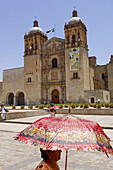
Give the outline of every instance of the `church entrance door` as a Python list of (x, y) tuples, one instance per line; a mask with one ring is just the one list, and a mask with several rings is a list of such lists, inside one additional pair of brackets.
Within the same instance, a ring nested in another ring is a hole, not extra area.
[(94, 97), (91, 97), (91, 103), (94, 103)]
[(57, 89), (56, 89), (52, 91), (52, 102), (56, 104), (59, 103), (59, 93)]
[(8, 104), (10, 105), (14, 104), (14, 94), (12, 93), (10, 93), (8, 97)]
[(18, 95), (18, 106), (23, 105), (24, 105), (24, 93), (22, 92), (21, 91)]

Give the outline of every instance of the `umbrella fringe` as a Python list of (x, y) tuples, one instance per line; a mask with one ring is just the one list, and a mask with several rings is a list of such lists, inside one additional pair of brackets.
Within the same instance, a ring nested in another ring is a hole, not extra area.
[(29, 137), (23, 136), (18, 136), (20, 137), (16, 137), (13, 139), (26, 143), (24, 144), (30, 143), (31, 145), (38, 146), (43, 149), (45, 150), (49, 149), (47, 150), (56, 150), (60, 148), (60, 149), (64, 149), (65, 150), (72, 149), (77, 151), (81, 150), (88, 151), (100, 151), (105, 152), (106, 155), (109, 159), (108, 153), (112, 155), (113, 155), (113, 149), (111, 148), (106, 148), (103, 146), (99, 146), (96, 144), (84, 145), (86, 144), (80, 145), (82, 144), (77, 144), (79, 145), (74, 147), (74, 143), (72, 147), (71, 145), (71, 148), (70, 147), (70, 145), (68, 146), (64, 144), (59, 144), (56, 146), (53, 145), (56, 143), (48, 143), (48, 146), (46, 142), (42, 141), (38, 141), (37, 139), (33, 139)]

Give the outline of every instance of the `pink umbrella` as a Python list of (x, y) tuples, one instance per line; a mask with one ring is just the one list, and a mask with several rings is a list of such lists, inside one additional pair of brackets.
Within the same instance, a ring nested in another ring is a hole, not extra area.
[(30, 142), (32, 144), (36, 146), (39, 145), (40, 148), (47, 150), (56, 150), (65, 149), (66, 151), (66, 157), (65, 170), (67, 169), (67, 153), (69, 149), (73, 149), (77, 151), (81, 150), (90, 151), (100, 151), (105, 152), (105, 153), (109, 158), (108, 154), (112, 154), (113, 156), (113, 149), (111, 145), (110, 146), (110, 141), (109, 137), (105, 134), (103, 130), (98, 123), (84, 119), (83, 119), (73, 116), (67, 115), (69, 116), (61, 117), (48, 117), (42, 118), (38, 120), (31, 125), (26, 128), (18, 134), (16, 135), (15, 139), (19, 141), (22, 141), (26, 143)]
[(56, 106), (53, 106), (49, 108), (50, 110), (53, 109), (60, 107), (59, 105), (54, 105)]

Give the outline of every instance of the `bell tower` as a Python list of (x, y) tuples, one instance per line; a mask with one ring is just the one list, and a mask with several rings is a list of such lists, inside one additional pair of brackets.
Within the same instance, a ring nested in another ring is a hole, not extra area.
[(43, 32), (43, 31), (38, 25), (38, 21), (36, 20), (35, 19), (33, 27), (30, 29), (28, 34), (28, 36), (26, 32), (24, 38), (25, 49), (24, 53), (24, 57), (27, 56), (40, 53), (41, 48), (43, 44), (47, 41), (47, 37)]
[(42, 59), (42, 45), (47, 41), (47, 37), (44, 33), (42, 29), (38, 26), (38, 22), (39, 21), (35, 20), (32, 28), (31, 28), (28, 33), (29, 34), (25, 33), (24, 40), (25, 51), (24, 52), (24, 87), (26, 95), (26, 104), (29, 105), (29, 103), (33, 103), (32, 104), (36, 103), (40, 103), (41, 99), (41, 79), (42, 75), (41, 71)]
[(70, 101), (75, 102), (79, 102), (80, 98), (84, 98), (84, 90), (88, 90), (90, 89), (89, 78), (89, 65), (88, 54), (87, 35), (87, 30), (85, 25), (82, 21), (81, 18), (79, 18), (76, 10), (75, 9), (72, 13), (72, 17), (71, 17), (66, 25), (66, 22), (64, 27), (65, 33), (65, 61), (66, 79), (66, 91), (67, 97), (66, 95), (67, 102)]
[(69, 19), (71, 20), (69, 20), (67, 25), (65, 22), (65, 28), (64, 26), (65, 34), (65, 48), (74, 47), (79, 47), (81, 46), (87, 49), (88, 49), (87, 42), (87, 30), (85, 25), (82, 21), (81, 18), (78, 17), (77, 12), (75, 9), (72, 13), (72, 18)]

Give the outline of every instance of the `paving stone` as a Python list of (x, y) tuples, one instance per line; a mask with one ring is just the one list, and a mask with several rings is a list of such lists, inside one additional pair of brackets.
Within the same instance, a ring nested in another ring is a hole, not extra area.
[[(27, 170), (34, 170), (41, 160), (39, 148), (31, 145), (16, 141), (13, 138), (19, 131), (24, 129), (24, 128), (29, 125), (24, 124), (12, 123), (6, 123), (0, 122), (0, 170)], [(112, 170), (113, 168), (113, 156), (110, 156), (110, 158), (107, 158), (105, 154), (100, 152), (89, 152), (81, 151), (77, 152), (73, 150), (70, 150), (68, 154), (68, 170)], [(105, 120), (103, 116), (97, 116), (84, 115), (80, 116), (87, 119), (93, 120), (95, 119), (98, 123), (102, 122), (105, 126)], [(63, 170), (65, 166), (65, 151), (63, 150), (61, 158), (58, 162), (61, 170)], [(110, 137), (112, 141), (111, 144), (113, 144), (113, 130), (105, 129), (105, 133)], [(25, 118), (20, 120), (23, 121), (30, 121), (32, 122), (38, 119), (39, 117)], [(112, 120), (111, 122), (112, 116), (106, 116), (107, 121), (106, 125), (108, 126), (113, 125), (112, 124)], [(109, 125), (109, 121), (110, 119), (110, 125)]]

